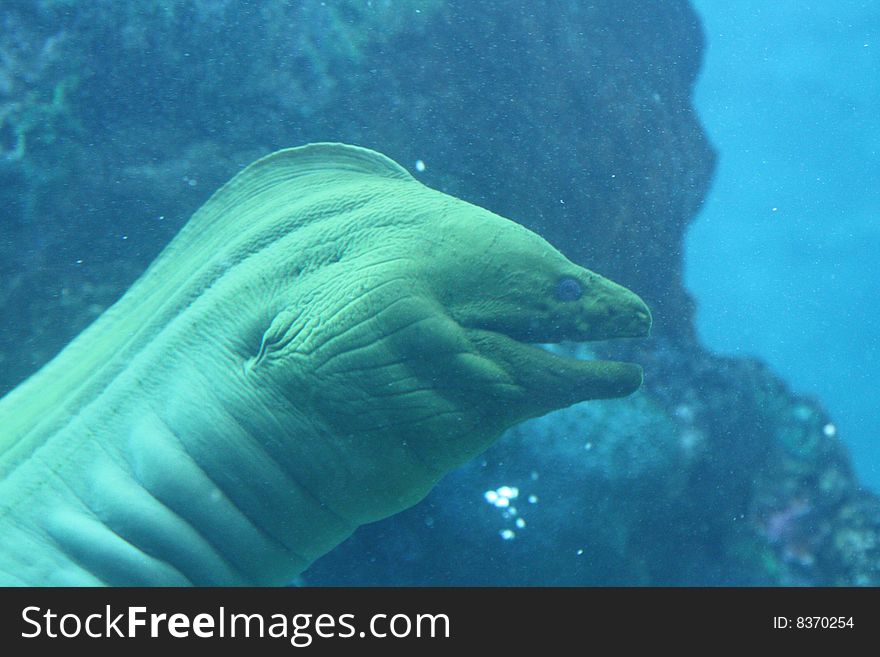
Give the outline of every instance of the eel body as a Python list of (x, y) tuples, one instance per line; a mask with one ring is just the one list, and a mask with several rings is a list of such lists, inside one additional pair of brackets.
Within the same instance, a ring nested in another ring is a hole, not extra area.
[(514, 423), (584, 400), (627, 395), (641, 384), (641, 368), (624, 362), (567, 360), (532, 344), (643, 336), (650, 330), (650, 312), (636, 294), (568, 261), (539, 236), (500, 216), (422, 185), (392, 160), (371, 150), (338, 144), (313, 144), (277, 152), (253, 163), (214, 194), (127, 293), (47, 365), (0, 401), (0, 585), (283, 585), (361, 526), (417, 503), (445, 473), (477, 454)]

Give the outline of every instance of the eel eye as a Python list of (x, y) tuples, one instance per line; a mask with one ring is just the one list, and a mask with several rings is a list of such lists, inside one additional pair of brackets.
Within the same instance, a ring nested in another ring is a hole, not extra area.
[(556, 298), (560, 301), (566, 302), (579, 300), (583, 294), (583, 288), (580, 282), (574, 278), (566, 276), (559, 279), (556, 285), (555, 292)]

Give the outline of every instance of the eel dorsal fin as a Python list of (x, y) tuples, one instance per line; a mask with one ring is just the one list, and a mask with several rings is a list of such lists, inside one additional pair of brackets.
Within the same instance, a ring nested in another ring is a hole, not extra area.
[(262, 234), (271, 234), (284, 221), (291, 221), (284, 208), (295, 202), (301, 209), (290, 230), (309, 223), (307, 196), (318, 188), (323, 190), (346, 181), (372, 177), (417, 183), (405, 169), (384, 155), (365, 148), (334, 143), (317, 143), (273, 152), (245, 168), (211, 196), (128, 291), (54, 359), (0, 401), (0, 476), (4, 475), (46, 438), (68, 422), (83, 406), (98, 396), (171, 319), (185, 308), (222, 273), (220, 264), (234, 253), (239, 253)]

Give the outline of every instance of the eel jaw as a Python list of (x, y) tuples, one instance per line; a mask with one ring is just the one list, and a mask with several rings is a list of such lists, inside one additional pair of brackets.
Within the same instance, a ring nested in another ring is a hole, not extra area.
[(554, 340), (544, 340), (539, 336), (512, 336), (500, 331), (464, 327), (466, 334), (480, 356), (492, 362), (506, 375), (504, 383), (492, 387), (510, 411), (510, 402), (514, 400), (521, 409), (514, 421), (536, 416), (586, 400), (624, 397), (636, 391), (642, 385), (643, 373), (641, 366), (633, 363), (605, 360), (578, 360), (553, 353), (532, 344), (539, 341), (543, 343), (559, 342), (573, 338), (580, 342), (618, 338), (646, 337), (650, 334), (651, 316), (646, 306), (640, 301), (629, 308), (626, 317), (619, 317), (614, 328), (590, 335), (554, 336)]
[(489, 358), (502, 368), (518, 386), (528, 389), (533, 394), (544, 396), (553, 395), (559, 402), (558, 407), (566, 406), (580, 401), (628, 396), (639, 388), (643, 379), (642, 367), (634, 363), (600, 360), (582, 360), (558, 355), (533, 344), (525, 343), (498, 332), (473, 329), (466, 329), (470, 339), (482, 356)]

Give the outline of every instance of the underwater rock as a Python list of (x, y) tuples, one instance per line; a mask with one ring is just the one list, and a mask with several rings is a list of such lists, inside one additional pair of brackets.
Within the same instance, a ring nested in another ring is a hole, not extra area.
[[(697, 17), (687, 2), (558, 2), (553, 12), (526, 0), (422, 2), (304, 2), (219, 3), (207, 0), (153, 0), (141, 3), (12, 3), (1, 10), (0, 48), (17, 70), (0, 72), (0, 105), (30, 100), (53, 121), (35, 129), (24, 156), (0, 165), (0, 198), (9, 212), (9, 231), (0, 242), (0, 301), (6, 309), (0, 340), (0, 390), (9, 389), (52, 355), (129, 285), (209, 193), (245, 163), (275, 148), (331, 138), (377, 148), (407, 166), (425, 183), (515, 219), (538, 232), (575, 261), (637, 291), (654, 311), (656, 339), (626, 356), (646, 366), (646, 387), (633, 399), (573, 409), (512, 431), (483, 458), (448, 476), (422, 504), (395, 518), (365, 528), (305, 574), (307, 583), (397, 583), (880, 584), (880, 504), (874, 495), (860, 491), (832, 422), (814, 401), (797, 399), (771, 372), (751, 361), (719, 358), (705, 352), (694, 338), (691, 301), (681, 283), (683, 232), (702, 202), (715, 159), (689, 100), (704, 43)], [(518, 489), (515, 518), (483, 496), (505, 486)], [(53, 90), (66, 79), (62, 113), (51, 114)]]

